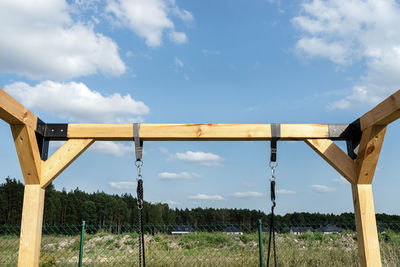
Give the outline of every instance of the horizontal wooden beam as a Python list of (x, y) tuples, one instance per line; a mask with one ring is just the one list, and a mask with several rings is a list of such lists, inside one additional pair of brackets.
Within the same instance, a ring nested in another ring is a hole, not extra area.
[(371, 110), (363, 115), (360, 119), (361, 130), (365, 130), (365, 129), (375, 125), (387, 125), (396, 120), (400, 117), (400, 90), (399, 90), (387, 98)]
[(37, 123), (37, 117), (31, 112), (16, 100), (0, 88), (0, 118), (10, 124), (24, 124), (36, 131)]
[[(271, 124), (141, 124), (140, 129), (140, 137), (145, 141), (242, 141), (271, 140)], [(70, 139), (92, 138), (98, 141), (132, 141), (133, 137), (133, 124), (69, 124), (67, 137)], [(329, 129), (328, 124), (281, 124), (280, 140), (296, 140), (329, 138)]]

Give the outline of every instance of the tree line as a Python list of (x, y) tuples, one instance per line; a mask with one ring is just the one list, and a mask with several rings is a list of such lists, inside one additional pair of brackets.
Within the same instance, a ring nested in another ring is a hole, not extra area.
[[(58, 192), (51, 183), (46, 189), (43, 223), (47, 225), (80, 224), (83, 219), (89, 224), (101, 226), (110, 225), (136, 225), (138, 214), (136, 198), (130, 194), (112, 195), (101, 192), (87, 193), (77, 188), (68, 192), (64, 189)], [(231, 224), (247, 226), (255, 226), (260, 218), (265, 222), (269, 222), (269, 216), (262, 211), (245, 209), (223, 209), (205, 208), (183, 209), (173, 209), (164, 203), (154, 203), (144, 202), (143, 216), (145, 224), (163, 224), (174, 225), (178, 224), (193, 225), (204, 225)], [(24, 184), (17, 180), (7, 177), (4, 183), (0, 184), (0, 225), (9, 224), (20, 224), (23, 200)], [(339, 215), (302, 212), (297, 212), (276, 216), (276, 223), (280, 225), (294, 225), (305, 226), (333, 224), (340, 225), (354, 225), (354, 213), (343, 213)], [(400, 223), (400, 215), (377, 214), (377, 223)]]

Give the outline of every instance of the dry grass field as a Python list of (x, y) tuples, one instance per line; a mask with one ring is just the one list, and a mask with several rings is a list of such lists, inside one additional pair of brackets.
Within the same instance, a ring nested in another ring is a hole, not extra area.
[[(217, 232), (198, 232), (179, 236), (164, 234), (146, 235), (146, 266), (259, 266), (258, 234), (254, 233), (239, 235), (233, 235)], [(351, 232), (336, 234), (326, 234), (309, 232), (301, 235), (277, 234), (277, 242), (278, 266), (358, 266), (357, 246), (355, 233)], [(136, 233), (126, 233), (115, 235), (104, 232), (85, 235), (83, 266), (137, 266), (138, 250)], [(76, 266), (78, 261), (80, 236), (43, 235), (42, 246), (41, 266)], [(400, 234), (392, 232), (380, 234), (380, 242), (383, 266), (400, 266)], [(0, 266), (16, 266), (18, 251), (18, 237), (14, 235), (2, 235), (0, 239)], [(264, 255), (264, 261), (266, 255), (267, 233), (263, 237)]]

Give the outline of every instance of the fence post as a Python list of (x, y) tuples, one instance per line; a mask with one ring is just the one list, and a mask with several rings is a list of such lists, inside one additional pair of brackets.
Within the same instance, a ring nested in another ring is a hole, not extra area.
[(260, 218), (258, 221), (259, 225), (258, 226), (259, 242), (259, 255), (260, 267), (263, 267), (263, 257), (262, 240), (262, 221)]
[(85, 225), (85, 221), (82, 221), (81, 236), (80, 243), (79, 260), (78, 267), (82, 267), (83, 250), (84, 240)]

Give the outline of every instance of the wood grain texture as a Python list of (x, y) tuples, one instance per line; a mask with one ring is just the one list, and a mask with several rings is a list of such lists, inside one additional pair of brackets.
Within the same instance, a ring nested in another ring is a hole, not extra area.
[(26, 184), (39, 184), (41, 175), (41, 160), (37, 142), (34, 130), (24, 125), (10, 125), (13, 136), (16, 149), (19, 160), (25, 183)]
[(66, 168), (86, 150), (90, 145), (94, 143), (94, 139), (70, 139), (62, 146), (47, 160), (42, 162), (42, 176), (40, 182), (41, 187), (44, 188), (46, 187)]
[(357, 184), (370, 184), (372, 183), (375, 171), (383, 143), (387, 127), (385, 126), (378, 125), (367, 128), (363, 131), (359, 147), (358, 155), (356, 160), (356, 164)]
[[(263, 141), (271, 139), (271, 128), (270, 124), (141, 124), (140, 129), (140, 137), (145, 141)], [(133, 124), (69, 124), (68, 129), (68, 138), (72, 139), (93, 138), (98, 141), (133, 141)], [(303, 140), (306, 138), (329, 138), (328, 124), (281, 124), (281, 140)]]
[(385, 126), (394, 121), (400, 118), (400, 90), (399, 90), (387, 98), (375, 107), (363, 115), (360, 119), (361, 130), (364, 130), (374, 125), (383, 125)]
[(20, 242), (19, 246), (18, 267), (38, 267), (40, 259), (40, 250), (42, 229), (44, 204), (45, 190), (41, 188), (39, 184), (33, 185), (25, 185), (23, 205), (21, 224)]
[(332, 141), (328, 139), (308, 139), (304, 141), (326, 161), (345, 178), (351, 183), (356, 183), (356, 177), (355, 164), (353, 160), (341, 149)]
[(372, 189), (372, 184), (352, 184), (352, 191), (357, 233), (358, 248), (361, 267), (378, 267), (382, 266), (380, 252), (377, 230)]
[(36, 131), (37, 121), (37, 117), (31, 112), (21, 104), (8, 94), (2, 89), (0, 87), (0, 118), (10, 124), (24, 124)]

